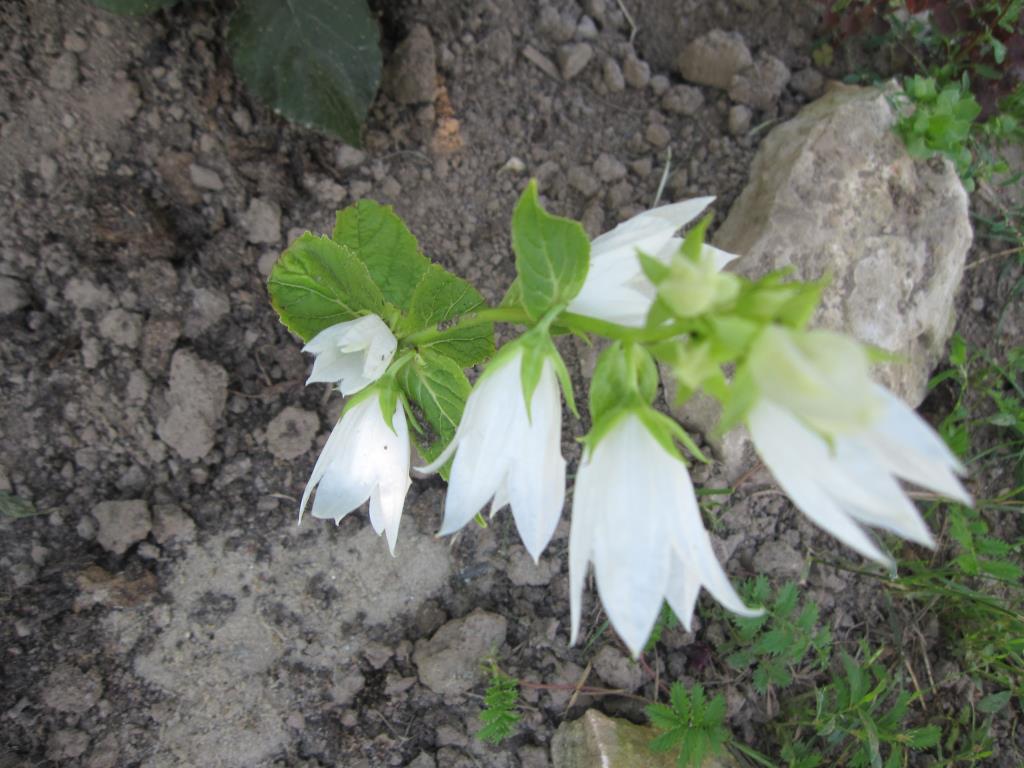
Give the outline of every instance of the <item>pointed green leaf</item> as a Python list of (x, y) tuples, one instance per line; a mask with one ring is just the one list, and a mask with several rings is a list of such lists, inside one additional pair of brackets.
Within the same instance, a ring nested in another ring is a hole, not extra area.
[(430, 265), (430, 261), (421, 253), (416, 239), (393, 209), (370, 200), (361, 201), (338, 212), (332, 238), (340, 244), (348, 246), (365, 265), (386, 300), (404, 311), (409, 309), (414, 294)]
[(5, 492), (0, 492), (0, 516), (14, 518), (22, 518), (43, 514), (37, 510), (32, 503), (18, 496)]
[[(448, 322), (482, 308), (485, 304), (481, 295), (471, 284), (452, 274), (436, 264), (431, 264), (423, 274), (411, 297), (408, 314), (402, 319), (397, 330), (399, 337)], [(464, 367), (472, 366), (492, 356), (495, 350), (492, 323), (481, 324), (455, 328), (439, 337), (420, 345), (421, 349), (429, 349), (447, 355)]]
[(538, 319), (555, 306), (567, 303), (580, 291), (586, 276), (589, 262), (589, 240), (579, 222), (548, 214), (539, 203), (536, 180), (531, 180), (516, 206), (512, 222), (512, 246), (516, 256), (516, 267), (521, 288), (523, 305), (531, 318)]
[[(401, 369), (398, 375), (398, 382), (406, 396), (418, 407), (430, 428), (430, 434), (415, 438), (419, 453), (429, 461), (435, 459), (453, 438), (463, 412), (471, 387), (460, 365), (445, 355), (425, 350)], [(442, 469), (441, 474), (447, 480), (447, 469)]]
[(123, 15), (142, 15), (175, 5), (180, 0), (92, 0), (93, 4), (107, 11)]
[(276, 0), (242, 0), (230, 22), (228, 40), (235, 71), (254, 94), (292, 121), (336, 135), (355, 147), (359, 145), (362, 125), (376, 94), (381, 74), (381, 57), (377, 24), (365, 0), (303, 0), (299, 2)]
[(325, 237), (319, 237), (306, 233), (292, 244), (277, 261), (267, 282), (272, 304), (285, 325), (307, 342), (326, 327), (371, 313), (379, 315), (384, 314), (384, 302), (379, 290), (370, 277), (364, 264), (346, 247), (340, 245)]

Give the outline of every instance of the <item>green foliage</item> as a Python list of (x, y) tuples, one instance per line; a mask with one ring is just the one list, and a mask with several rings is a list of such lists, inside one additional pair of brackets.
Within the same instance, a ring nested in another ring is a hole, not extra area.
[[(435, 264), (430, 266), (422, 276), (411, 295), (408, 314), (398, 328), (399, 334), (448, 323), (461, 316), (471, 313), (484, 306), (484, 299), (471, 284)], [(439, 334), (434, 338), (420, 345), (424, 349), (430, 349), (450, 357), (465, 368), (493, 356), (495, 349), (492, 323), (481, 323), (461, 327), (453, 327)]]
[(915, 75), (904, 80), (904, 94), (914, 106), (913, 112), (900, 118), (896, 124), (896, 130), (903, 140), (910, 154), (915, 157), (928, 157), (936, 153), (942, 154), (951, 160), (966, 186), (973, 188), (971, 169), (973, 156), (969, 146), (969, 140), (976, 120), (981, 112), (981, 108), (971, 92), (967, 80), (945, 84), (940, 88), (934, 78)]
[(732, 737), (725, 725), (726, 703), (723, 694), (716, 694), (710, 701), (706, 700), (703, 686), (696, 684), (689, 691), (680, 683), (674, 682), (670, 690), (670, 701), (668, 705), (657, 703), (648, 705), (645, 710), (652, 726), (661, 733), (651, 742), (650, 747), (655, 752), (677, 752), (677, 767), (682, 768), (700, 768), (706, 757), (719, 755)]
[(369, 313), (384, 315), (384, 299), (364, 264), (352, 249), (324, 237), (317, 237), (307, 232), (289, 247), (274, 266), (267, 283), (272, 304), (286, 326), (307, 342), (321, 331), (335, 324), (355, 319)]
[[(437, 457), (454, 436), (471, 388), (460, 364), (445, 355), (428, 349), (422, 351), (399, 370), (398, 383), (410, 401), (416, 405), (430, 428), (413, 435), (417, 448), (424, 457), (431, 461)], [(442, 470), (442, 476), (447, 479), (447, 470)]]
[[(355, 146), (360, 146), (362, 127), (376, 94), (380, 80), (382, 64), (377, 23), (365, 0), (240, 0), (229, 26), (228, 41), (236, 72), (256, 96), (293, 122), (334, 135)], [(179, 0), (91, 0), (100, 8), (123, 15), (142, 15), (175, 5)]]
[(93, 3), (104, 10), (122, 15), (142, 15), (175, 5), (180, 0), (92, 0)]
[[(819, 608), (812, 601), (799, 606), (797, 586), (792, 583), (785, 584), (773, 594), (768, 581), (762, 576), (748, 583), (741, 589), (748, 604), (765, 606), (765, 614), (752, 618), (730, 615), (733, 626), (733, 636), (724, 649), (728, 664), (739, 671), (751, 671), (754, 688), (763, 694), (773, 687), (785, 688), (793, 682), (792, 668), (802, 665), (810, 669), (824, 669), (829, 661), (831, 650), (831, 634), (827, 627), (819, 627)], [(808, 661), (804, 661), (809, 652), (813, 657)]]
[(20, 518), (36, 516), (42, 513), (36, 509), (32, 503), (18, 496), (6, 492), (0, 491), (0, 516), (12, 518)]
[(539, 203), (536, 180), (531, 180), (516, 206), (512, 222), (512, 245), (515, 255), (522, 305), (532, 319), (540, 319), (553, 308), (567, 304), (580, 290), (588, 272), (590, 241), (579, 222), (548, 214)]
[(335, 135), (356, 146), (360, 144), (361, 128), (375, 96), (381, 76), (381, 56), (376, 22), (365, 0), (242, 0), (231, 21), (228, 40), (236, 72), (257, 97), (294, 122)]
[(490, 682), (484, 697), (485, 707), (480, 716), (483, 725), (475, 734), (476, 739), (496, 744), (512, 735), (521, 717), (515, 711), (519, 697), (519, 688), (518, 681), (504, 674), (493, 660), (490, 660)]

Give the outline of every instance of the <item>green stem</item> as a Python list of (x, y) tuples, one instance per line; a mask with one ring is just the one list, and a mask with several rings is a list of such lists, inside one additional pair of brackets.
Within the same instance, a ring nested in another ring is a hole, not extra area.
[(563, 312), (557, 319), (556, 324), (567, 328), (571, 330), (597, 334), (613, 340), (641, 343), (652, 343), (665, 340), (692, 331), (692, 324), (684, 321), (676, 321), (667, 325), (651, 328), (634, 328), (617, 324), (591, 317), (567, 312)]
[(403, 346), (410, 347), (429, 343), (450, 334), (455, 330), (487, 323), (500, 322), (518, 324), (526, 324), (531, 320), (524, 309), (516, 307), (499, 307), (483, 309), (463, 316), (453, 325), (445, 329), (431, 328), (425, 329), (412, 334), (402, 339)]

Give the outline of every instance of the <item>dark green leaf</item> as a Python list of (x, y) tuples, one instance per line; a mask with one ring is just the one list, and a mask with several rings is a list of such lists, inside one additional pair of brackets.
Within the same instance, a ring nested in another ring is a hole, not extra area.
[(34, 516), (40, 514), (31, 502), (6, 492), (0, 492), (0, 516), (14, 518), (21, 518)]
[(393, 209), (370, 200), (362, 200), (338, 212), (332, 238), (338, 243), (349, 247), (364, 264), (386, 300), (404, 311), (410, 308), (410, 303), (430, 264), (429, 260), (421, 253), (416, 239)]
[(977, 705), (977, 709), (984, 714), (995, 714), (1002, 710), (1009, 702), (1012, 696), (1012, 691), (1008, 690), (988, 695), (981, 699)]
[(359, 146), (361, 128), (377, 90), (381, 72), (378, 26), (365, 0), (242, 0), (230, 23), (228, 41), (236, 72), (254, 94), (291, 120), (338, 136), (353, 145)]
[(107, 11), (123, 15), (142, 15), (175, 5), (180, 0), (92, 0), (93, 4)]
[(581, 289), (587, 273), (589, 262), (589, 241), (579, 222), (547, 214), (540, 204), (535, 180), (531, 180), (516, 206), (512, 223), (512, 246), (516, 256), (516, 267), (522, 290), (523, 306), (532, 319), (538, 319), (555, 306), (569, 302)]
[(382, 315), (384, 311), (384, 301), (379, 290), (372, 280), (365, 266), (349, 248), (340, 245), (326, 237), (319, 237), (306, 233), (292, 244), (275, 265), (267, 282), (272, 304), (285, 325), (307, 342), (326, 327), (370, 313)]

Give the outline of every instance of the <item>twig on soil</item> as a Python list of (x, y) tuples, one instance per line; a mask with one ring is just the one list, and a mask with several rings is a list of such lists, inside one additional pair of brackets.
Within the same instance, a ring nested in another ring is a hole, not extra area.
[(988, 262), (1011, 255), (1024, 252), (1024, 246), (1020, 246), (1001, 251), (982, 257), (968, 264), (964, 267), (965, 271), (973, 269)]
[(563, 717), (564, 717), (575, 703), (578, 698), (580, 690), (584, 685), (590, 674), (592, 667), (592, 663), (589, 660), (583, 672), (577, 682), (575, 689), (568, 702)]
[(630, 27), (629, 45), (633, 45), (638, 29), (635, 21), (622, 0), (616, 0), (617, 4)]
[(903, 658), (904, 664), (909, 674), (915, 689), (918, 694), (918, 701), (923, 712), (927, 712), (927, 707), (924, 701), (924, 694), (908, 657), (904, 656)]
[(666, 156), (665, 165), (651, 208), (657, 207), (665, 188), (671, 168), (672, 154), (671, 146), (669, 146), (666, 151)]

